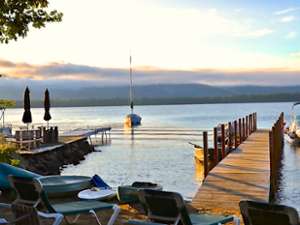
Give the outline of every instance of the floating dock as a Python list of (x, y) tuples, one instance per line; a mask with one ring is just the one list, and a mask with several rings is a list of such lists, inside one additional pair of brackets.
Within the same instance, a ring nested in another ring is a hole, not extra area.
[(89, 139), (91, 145), (94, 145), (94, 143), (91, 137), (92, 136), (94, 136), (96, 140), (97, 135), (100, 134), (101, 136), (101, 145), (107, 143), (111, 140), (111, 127), (101, 127), (99, 128), (93, 128), (81, 129), (81, 128), (69, 131), (67, 131), (61, 134), (61, 137), (85, 137)]

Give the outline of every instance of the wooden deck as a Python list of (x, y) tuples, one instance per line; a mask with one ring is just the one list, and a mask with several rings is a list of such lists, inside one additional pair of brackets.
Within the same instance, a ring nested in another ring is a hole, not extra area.
[(268, 201), (269, 197), (270, 170), (269, 153), (269, 134), (267, 130), (258, 130), (249, 136), (247, 140), (237, 148), (238, 149), (231, 153), (224, 159), (213, 169), (209, 173), (201, 187), (199, 189), (192, 201), (192, 206), (198, 210), (203, 211), (220, 214), (231, 214), (240, 215), (239, 204), (240, 200), (247, 199), (253, 200)]
[(45, 145), (38, 148), (32, 149), (30, 151), (26, 150), (18, 150), (17, 153), (23, 155), (33, 155), (42, 153), (55, 150), (60, 148), (67, 144), (70, 144), (87, 138), (85, 137), (59, 137), (59, 143), (55, 144)]

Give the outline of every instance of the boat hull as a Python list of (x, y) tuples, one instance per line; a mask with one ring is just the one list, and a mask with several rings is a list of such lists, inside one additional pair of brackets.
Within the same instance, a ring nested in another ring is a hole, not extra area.
[(141, 121), (142, 119), (139, 115), (135, 114), (128, 114), (125, 119), (125, 123), (124, 121), (125, 126), (131, 127), (141, 125)]

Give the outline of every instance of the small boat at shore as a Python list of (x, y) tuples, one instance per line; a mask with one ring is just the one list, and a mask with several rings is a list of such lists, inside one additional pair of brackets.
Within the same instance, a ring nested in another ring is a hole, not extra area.
[(293, 104), (292, 109), (292, 120), (289, 126), (289, 127), (286, 128), (285, 132), (288, 136), (289, 137), (289, 141), (295, 144), (299, 144), (300, 142), (300, 107), (300, 102), (297, 102)]
[(142, 120), (141, 116), (138, 115), (133, 112), (134, 110), (133, 92), (133, 87), (132, 70), (132, 58), (130, 55), (130, 91), (129, 95), (130, 101), (130, 105), (131, 113), (127, 115), (126, 116), (124, 121), (124, 125), (127, 127), (132, 127), (137, 126), (141, 124), (141, 120)]
[[(205, 163), (204, 162), (204, 151), (203, 147), (200, 146), (196, 144), (190, 142), (188, 143), (194, 146), (194, 155), (195, 161), (201, 164)], [(209, 162), (213, 160), (213, 150), (214, 149), (210, 148), (208, 150), (208, 158)]]

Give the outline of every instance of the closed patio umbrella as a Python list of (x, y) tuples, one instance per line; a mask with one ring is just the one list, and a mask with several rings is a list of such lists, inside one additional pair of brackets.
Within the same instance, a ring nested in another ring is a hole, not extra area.
[(49, 121), (51, 120), (50, 109), (50, 98), (48, 89), (47, 88), (45, 92), (44, 103), (44, 107), (45, 111), (44, 116), (44, 120), (47, 121), (47, 128), (49, 128)]
[(27, 86), (24, 94), (24, 110), (23, 117), (22, 119), (23, 123), (27, 124), (27, 129), (29, 125), (32, 121), (32, 117), (30, 109), (31, 105), (30, 107), (30, 92), (28, 88)]

